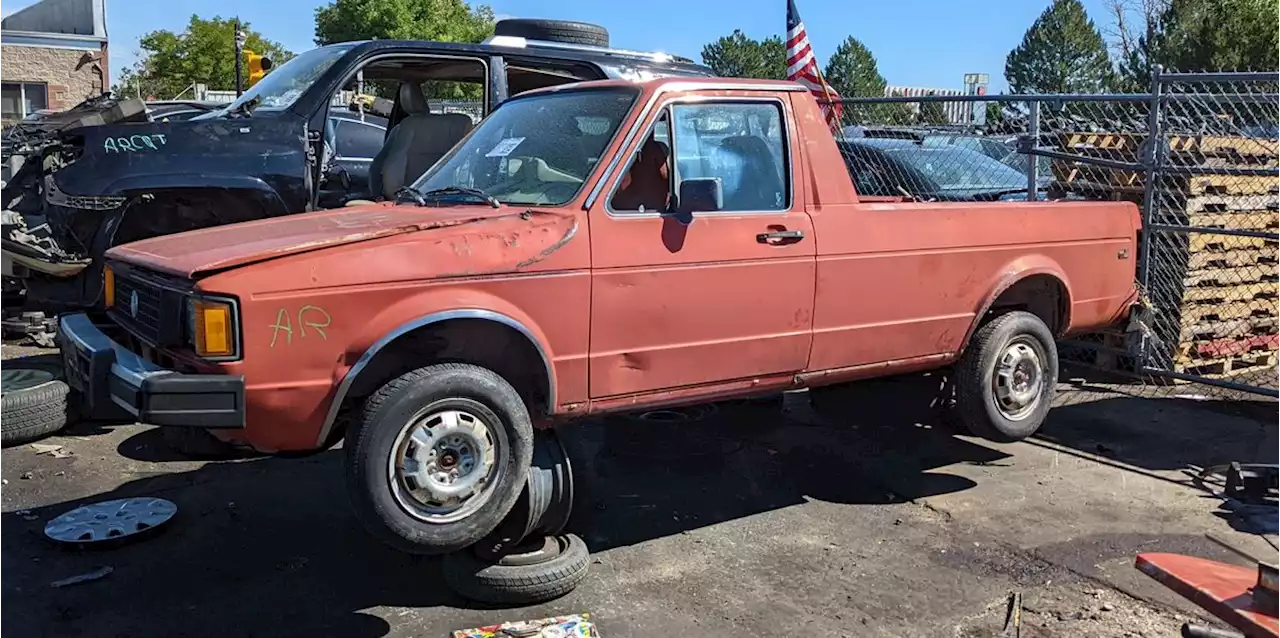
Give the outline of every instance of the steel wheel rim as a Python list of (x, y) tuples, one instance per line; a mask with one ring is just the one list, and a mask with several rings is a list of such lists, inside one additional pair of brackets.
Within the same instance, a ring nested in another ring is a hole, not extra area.
[(45, 370), (29, 368), (7, 368), (0, 371), (0, 392), (7, 393), (32, 389), (56, 380), (56, 376), (52, 373)]
[(449, 406), (430, 406), (414, 415), (401, 429), (391, 449), (388, 466), (388, 474), (394, 498), (403, 509), (416, 518), (432, 524), (452, 523), (466, 518), (488, 502), (504, 470), (497, 460), (506, 454), (507, 442), (504, 429), (480, 415), (483, 411), (451, 401)]
[(1021, 336), (1014, 339), (1006, 346), (997, 359), (992, 377), (992, 391), (996, 407), (1005, 418), (1015, 421), (1023, 420), (1033, 413), (1041, 400), (1045, 378), (1042, 353), (1037, 343), (1029, 337)]

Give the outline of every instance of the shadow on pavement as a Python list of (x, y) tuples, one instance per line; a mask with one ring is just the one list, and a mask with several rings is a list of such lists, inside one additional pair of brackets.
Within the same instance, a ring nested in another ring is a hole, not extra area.
[[(192, 471), (143, 475), (105, 494), (2, 516), (4, 623), (14, 635), (102, 636), (261, 635), (382, 636), (390, 625), (365, 611), (380, 606), (419, 608), (468, 605), (446, 589), (439, 577), (439, 559), (408, 556), (384, 547), (366, 533), (351, 514), (344, 489), (341, 452), (331, 451), (300, 459), (263, 459), (209, 464)], [(724, 403), (708, 418), (686, 424), (618, 417), (566, 425), (561, 431), (577, 476), (578, 501), (571, 525), (598, 552), (816, 500), (856, 506), (890, 503), (965, 490), (976, 484), (939, 468), (959, 463), (1000, 465), (1009, 455), (981, 443), (954, 436), (930, 401), (934, 393), (929, 379), (905, 377), (858, 384), (843, 394), (842, 405), (820, 418), (803, 399)], [(1099, 444), (1134, 466), (1164, 469), (1223, 461), (1258, 451), (1259, 428), (1245, 422), (1219, 423), (1205, 412), (1167, 400), (1121, 398), (1055, 409), (1044, 431), (1044, 440), (1096, 454)], [(101, 553), (59, 551), (42, 538), (43, 522), (86, 502), (143, 495), (170, 498), (181, 508), (170, 529), (155, 538)], [(127, 439), (118, 450), (130, 458), (163, 461), (161, 438), (150, 431)], [(49, 582), (88, 571), (107, 564), (116, 570), (100, 584), (50, 590)]]

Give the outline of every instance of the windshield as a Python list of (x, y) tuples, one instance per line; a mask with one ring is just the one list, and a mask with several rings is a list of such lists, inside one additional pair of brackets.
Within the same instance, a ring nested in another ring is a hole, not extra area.
[(229, 110), (234, 110), (245, 104), (249, 104), (252, 110), (283, 110), (288, 108), (327, 70), (355, 44), (349, 43), (317, 48), (297, 56), (266, 74), (263, 78), (219, 114)]
[(505, 103), (487, 118), (447, 156), (416, 182), (413, 188), (424, 195), (450, 188), (478, 189), (502, 203), (524, 205), (561, 205), (574, 198), (581, 189), (588, 174), (598, 162), (638, 95), (637, 90), (620, 88), (561, 92), (516, 99)]
[(1005, 164), (974, 151), (953, 147), (935, 148), (917, 146), (909, 148), (897, 148), (884, 150), (890, 157), (913, 168), (936, 185), (938, 190), (946, 190), (1015, 189), (1025, 186), (1026, 179), (1022, 174)]

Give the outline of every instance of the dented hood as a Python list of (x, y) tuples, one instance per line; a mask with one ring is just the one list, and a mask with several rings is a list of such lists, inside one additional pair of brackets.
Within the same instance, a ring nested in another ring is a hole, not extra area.
[(406, 205), (376, 204), (365, 206), (287, 216), (217, 227), (152, 238), (115, 247), (107, 252), (107, 259), (118, 259), (170, 274), (188, 278), (275, 258), (346, 244), (406, 233), (449, 227), (503, 217), (518, 218), (525, 210), (513, 208), (494, 209), (482, 206), (465, 206), (435, 208)]

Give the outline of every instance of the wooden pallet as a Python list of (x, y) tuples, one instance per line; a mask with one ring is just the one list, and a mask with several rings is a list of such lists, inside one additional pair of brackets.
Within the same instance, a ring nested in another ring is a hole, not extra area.
[(1216, 304), (1240, 302), (1259, 302), (1277, 299), (1280, 294), (1280, 286), (1273, 283), (1269, 284), (1265, 283), (1248, 283), (1223, 286), (1210, 286), (1190, 288), (1185, 288), (1182, 292), (1181, 299), (1184, 304)]
[(1191, 325), (1209, 322), (1226, 320), (1271, 317), (1278, 316), (1275, 300), (1260, 299), (1256, 300), (1223, 302), (1215, 303), (1200, 303), (1184, 304), (1180, 309), (1181, 325)]
[(1222, 338), (1207, 340), (1198, 340), (1180, 344), (1178, 350), (1178, 354), (1175, 360), (1177, 363), (1192, 364), (1251, 353), (1275, 351), (1280, 343), (1280, 335), (1274, 334), (1264, 334), (1233, 338)]
[(1280, 208), (1280, 198), (1275, 194), (1234, 196), (1224, 195), (1205, 195), (1189, 198), (1181, 208), (1188, 214), (1205, 213), (1225, 213), (1265, 211), (1275, 216)]
[(1170, 137), (1169, 147), (1172, 152), (1193, 153), (1205, 156), (1234, 157), (1275, 157), (1280, 154), (1280, 144), (1276, 140), (1233, 136), (1217, 135), (1197, 136), (1175, 135)]
[(1274, 268), (1262, 268), (1254, 266), (1231, 268), (1217, 268), (1189, 271), (1183, 279), (1183, 285), (1188, 288), (1217, 288), (1250, 284), (1256, 286), (1260, 283), (1272, 283), (1272, 288), (1276, 288), (1275, 283), (1280, 276)]
[(1194, 270), (1212, 268), (1222, 268), (1246, 266), (1257, 266), (1274, 267), (1280, 260), (1280, 253), (1274, 245), (1268, 248), (1257, 249), (1253, 248), (1232, 249), (1218, 252), (1203, 252), (1189, 255), (1188, 268)]
[(1280, 216), (1274, 211), (1259, 210), (1261, 211), (1240, 211), (1225, 213), (1195, 213), (1187, 216), (1185, 225), (1209, 228), (1214, 228), (1236, 230), (1256, 230), (1263, 231), (1280, 229)]
[(1236, 338), (1257, 335), (1267, 335), (1276, 334), (1280, 328), (1280, 318), (1274, 317), (1254, 317), (1252, 318), (1210, 321), (1189, 325), (1184, 325), (1181, 329), (1180, 342), (1184, 343), (1225, 338)]
[(1277, 192), (1280, 188), (1280, 181), (1276, 177), (1262, 176), (1208, 175), (1192, 175), (1185, 178), (1186, 182), (1184, 190), (1189, 193), (1195, 195), (1207, 194), (1212, 195), (1263, 195)]
[(1248, 249), (1262, 249), (1269, 248), (1274, 251), (1277, 245), (1275, 241), (1263, 238), (1203, 233), (1192, 233), (1189, 239), (1188, 251), (1192, 253), (1209, 251), (1222, 253), (1233, 250)]
[(1193, 363), (1175, 363), (1174, 371), (1190, 375), (1211, 378), (1221, 378), (1251, 374), (1269, 374), (1274, 377), (1277, 364), (1277, 353), (1273, 351), (1266, 352), (1254, 352), (1237, 355), (1222, 357), (1212, 360), (1199, 360)]

